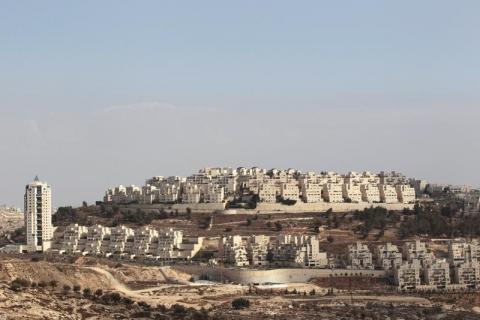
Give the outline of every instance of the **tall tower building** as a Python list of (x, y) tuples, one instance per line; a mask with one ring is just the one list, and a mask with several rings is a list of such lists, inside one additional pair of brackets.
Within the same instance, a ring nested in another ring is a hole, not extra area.
[(51, 244), (51, 241), (53, 234), (51, 204), (51, 191), (50, 186), (43, 182), (38, 181), (40, 180), (36, 176), (34, 181), (26, 186), (24, 201), (25, 207), (25, 223), (27, 242), (27, 250), (32, 252), (45, 251), (49, 249)]

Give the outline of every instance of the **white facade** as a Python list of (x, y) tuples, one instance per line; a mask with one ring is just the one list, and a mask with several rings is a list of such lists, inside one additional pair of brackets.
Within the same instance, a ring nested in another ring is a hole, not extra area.
[(379, 203), (380, 201), (380, 192), (378, 186), (379, 185), (369, 184), (363, 184), (359, 186), (362, 194), (362, 199), (364, 202), (373, 203)]
[(325, 201), (332, 203), (336, 203), (343, 202), (343, 195), (342, 186), (341, 184), (333, 183), (325, 183), (323, 186), (323, 197)]
[(396, 185), (395, 188), (396, 189), (398, 202), (403, 203), (414, 203), (416, 198), (415, 189), (411, 187), (408, 185)]
[(41, 183), (37, 176), (34, 181), (26, 186), (24, 199), (25, 225), (27, 244), (27, 250), (32, 252), (49, 250), (51, 245), (51, 241), (53, 237), (51, 198), (51, 187), (46, 183), (42, 182)]
[(398, 267), (402, 264), (402, 254), (399, 250), (397, 246), (392, 244), (390, 242), (380, 245), (375, 248), (375, 255), (376, 265), (381, 268), (385, 270), (391, 270)]
[(378, 186), (380, 195), (380, 198), (381, 202), (386, 203), (397, 203), (398, 199), (397, 192), (394, 186), (382, 184)]
[(297, 183), (291, 182), (287, 182), (289, 183), (282, 183), (280, 189), (280, 196), (285, 200), (295, 200), (295, 201), (299, 200), (299, 188)]
[(360, 185), (354, 184), (343, 184), (342, 189), (342, 193), (343, 197), (346, 201), (354, 203), (358, 203), (362, 202), (362, 194), (360, 189)]
[(368, 246), (360, 242), (356, 242), (355, 244), (348, 245), (346, 253), (347, 263), (347, 268), (352, 269), (373, 269), (374, 267), (373, 263), (372, 254), (369, 249)]

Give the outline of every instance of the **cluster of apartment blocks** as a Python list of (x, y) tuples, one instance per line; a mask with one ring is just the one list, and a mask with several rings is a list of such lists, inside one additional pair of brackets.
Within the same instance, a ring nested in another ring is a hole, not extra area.
[(386, 270), (392, 277), (399, 290), (424, 290), (455, 289), (471, 289), (480, 287), (480, 244), (475, 240), (469, 242), (463, 239), (450, 240), (448, 247), (448, 259), (437, 259), (429, 249), (426, 243), (421, 241), (405, 242), (401, 253), (397, 246), (390, 243), (383, 244), (376, 247), (373, 254), (365, 244), (359, 242), (347, 248), (346, 260), (347, 268), (358, 269), (372, 269), (376, 267)]
[(311, 236), (283, 234), (276, 237), (274, 241), (268, 236), (262, 235), (253, 235), (245, 239), (238, 235), (235, 235), (222, 238), (220, 249), (222, 259), (226, 263), (238, 267), (254, 266), (293, 267), (324, 267), (328, 265), (328, 261), (326, 252), (320, 252), (319, 240), (317, 236)]
[(202, 247), (203, 237), (185, 237), (182, 231), (172, 229), (162, 230), (157, 230), (149, 226), (145, 226), (134, 229), (125, 226), (107, 227), (100, 225), (96, 225), (88, 227), (74, 224), (67, 227), (64, 232), (63, 238), (60, 242), (60, 253), (105, 256), (116, 256), (121, 257), (160, 260), (189, 260), (195, 256)]
[(240, 167), (236, 169), (228, 168), (203, 168), (197, 173), (185, 178), (176, 176), (168, 177), (157, 176), (147, 180), (145, 185), (141, 187), (133, 186), (118, 186), (107, 190), (103, 202), (116, 204), (137, 203), (147, 204), (158, 203), (220, 203), (232, 200), (241, 200), (253, 195), (258, 196), (259, 202), (276, 203), (279, 199), (301, 201), (308, 203), (328, 202), (335, 203), (343, 202), (392, 203), (413, 203), (417, 195), (414, 187), (416, 180), (407, 178), (403, 175), (396, 172), (373, 174), (367, 171), (362, 173), (350, 172), (344, 176), (333, 172), (323, 172), (319, 174), (312, 172), (303, 173), (294, 169), (283, 170)]

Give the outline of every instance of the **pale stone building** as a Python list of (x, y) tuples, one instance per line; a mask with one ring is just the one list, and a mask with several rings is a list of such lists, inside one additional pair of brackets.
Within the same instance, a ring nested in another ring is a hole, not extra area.
[(248, 266), (249, 263), (246, 246), (243, 244), (243, 240), (241, 236), (236, 235), (234, 236), (230, 236), (222, 238), (221, 253), (222, 251), (223, 259), (226, 263), (237, 267), (241, 267)]
[(201, 191), (197, 184), (186, 184), (183, 189), (182, 198), (182, 203), (192, 204), (197, 203), (199, 203), (201, 198)]
[(356, 242), (355, 244), (348, 245), (346, 253), (347, 263), (347, 269), (374, 269), (372, 258), (372, 254), (369, 249), (368, 246), (360, 242)]
[(301, 185), (301, 192), (303, 201), (307, 203), (316, 203), (323, 202), (322, 195), (322, 191), (323, 187), (319, 184), (314, 182), (310, 183), (304, 184)]
[(343, 202), (342, 186), (341, 184), (333, 183), (327, 183), (323, 185), (323, 190), (322, 195), (325, 201), (332, 203), (336, 203)]
[(275, 203), (277, 194), (276, 190), (277, 190), (275, 185), (274, 184), (269, 182), (265, 182), (260, 184), (258, 192), (259, 200), (261, 202), (271, 203)]
[(392, 270), (398, 267), (402, 264), (402, 254), (399, 250), (397, 246), (387, 242), (387, 243), (380, 245), (376, 247), (374, 252), (376, 264), (379, 267), (385, 270)]
[(134, 230), (134, 234), (133, 249), (131, 253), (137, 256), (143, 257), (144, 256), (150, 256), (154, 254), (157, 248), (158, 240), (158, 230), (153, 229), (149, 226), (144, 226)]
[(459, 264), (454, 267), (454, 279), (455, 283), (463, 285), (467, 288), (475, 289), (479, 288), (480, 282), (480, 266), (478, 262), (466, 262)]
[(455, 266), (467, 262), (479, 262), (479, 257), (478, 255), (480, 248), (476, 242), (468, 242), (464, 239), (455, 239), (450, 242), (448, 248), (449, 260), (450, 264)]
[(265, 266), (269, 265), (268, 256), (270, 241), (270, 237), (263, 235), (252, 235), (249, 239), (247, 248), (247, 252), (248, 258), (250, 262), (250, 265), (255, 266)]
[(64, 234), (62, 246), (62, 250), (67, 253), (73, 254), (83, 252), (85, 249), (87, 241), (88, 228), (84, 226), (80, 226), (77, 224), (73, 224), (66, 227), (64, 231)]
[(205, 203), (220, 203), (224, 202), (225, 196), (225, 194), (224, 187), (220, 187), (219, 185), (215, 185), (211, 184), (207, 186), (207, 187), (204, 194), (203, 195), (203, 199)]
[(380, 196), (380, 198), (381, 202), (386, 203), (397, 203), (398, 199), (397, 192), (394, 186), (390, 185), (381, 184), (379, 185), (378, 185)]
[(369, 184), (363, 184), (359, 186), (362, 194), (362, 201), (370, 203), (379, 203), (380, 201), (380, 192), (378, 186), (379, 185)]
[(395, 188), (397, 195), (398, 202), (403, 203), (409, 204), (410, 203), (414, 203), (416, 198), (415, 189), (411, 187), (408, 185), (396, 185)]
[(394, 281), (397, 286), (399, 290), (411, 290), (415, 289), (421, 285), (420, 274), (420, 265), (417, 263), (411, 263), (405, 262), (398, 267), (394, 269)]
[(298, 184), (297, 184), (293, 182), (288, 182), (284, 183), (281, 183), (280, 188), (280, 196), (285, 200), (295, 200), (295, 201), (299, 200), (299, 189)]
[(362, 194), (360, 189), (360, 185), (352, 184), (343, 184), (342, 187), (342, 195), (345, 200), (345, 201), (349, 202), (358, 203), (362, 202)]
[(430, 251), (425, 243), (418, 240), (412, 242), (408, 242), (404, 243), (403, 250), (403, 255), (404, 259), (411, 263), (417, 263), (423, 266), (427, 265), (434, 260), (434, 256)]
[(48, 184), (39, 180), (36, 176), (34, 181), (26, 185), (24, 198), (25, 230), (27, 243), (26, 250), (33, 252), (40, 252), (49, 250), (51, 246), (51, 241), (53, 237), (51, 193), (51, 189)]
[(433, 286), (437, 289), (446, 289), (449, 284), (451, 283), (450, 278), (450, 266), (446, 261), (442, 260), (435, 260), (431, 262), (431, 263), (424, 267), (424, 277), (426, 285)]
[(102, 255), (108, 253), (110, 249), (110, 242), (111, 228), (99, 225), (89, 226), (87, 236), (87, 241), (85, 249), (85, 252), (92, 255)]
[(122, 254), (131, 252), (131, 248), (133, 247), (134, 235), (134, 230), (128, 227), (124, 226), (118, 226), (111, 229), (110, 239), (109, 246), (109, 253), (114, 254)]

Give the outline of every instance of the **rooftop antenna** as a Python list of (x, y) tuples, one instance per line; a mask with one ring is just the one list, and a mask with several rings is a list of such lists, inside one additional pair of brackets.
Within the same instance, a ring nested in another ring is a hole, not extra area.
[(38, 175), (36, 175), (34, 179), (34, 182), (39, 182), (40, 181), (38, 177)]

